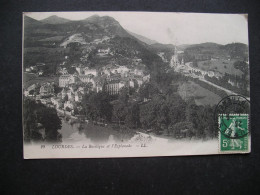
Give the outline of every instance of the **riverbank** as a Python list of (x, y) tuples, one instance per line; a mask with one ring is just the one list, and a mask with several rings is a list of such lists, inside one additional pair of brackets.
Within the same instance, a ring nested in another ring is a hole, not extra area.
[(62, 127), (60, 131), (60, 132), (62, 136), (62, 141), (65, 142), (70, 142), (89, 141), (97, 143), (113, 141), (118, 142), (125, 142), (132, 138), (136, 133), (136, 131), (132, 129), (120, 128), (119, 129), (114, 127), (113, 124), (109, 124), (106, 126), (94, 125), (96, 124), (85, 122), (73, 121), (73, 119), (66, 120), (66, 118), (62, 118)]

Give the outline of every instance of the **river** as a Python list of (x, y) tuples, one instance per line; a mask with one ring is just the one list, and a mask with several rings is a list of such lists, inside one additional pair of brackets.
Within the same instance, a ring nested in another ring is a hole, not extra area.
[(70, 119), (68, 121), (63, 118), (62, 119), (62, 128), (58, 131), (61, 133), (62, 137), (62, 142), (65, 143), (71, 142), (75, 143), (80, 142), (104, 143), (111, 142), (125, 142), (131, 139), (135, 134), (135, 132), (126, 132), (122, 130), (116, 130), (114, 129), (110, 126), (105, 127), (86, 123), (74, 122)]

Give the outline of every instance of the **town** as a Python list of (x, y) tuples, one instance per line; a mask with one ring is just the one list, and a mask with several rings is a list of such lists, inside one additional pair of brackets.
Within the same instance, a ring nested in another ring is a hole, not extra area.
[[(150, 82), (150, 76), (141, 63), (141, 59), (134, 58), (133, 60), (135, 64), (134, 68), (128, 66), (112, 65), (110, 64), (99, 69), (85, 67), (81, 64), (74, 65), (76, 71), (72, 74), (69, 74), (66, 68), (62, 67), (62, 63), (60, 66), (59, 73), (60, 73), (58, 86), (55, 86), (55, 83), (48, 82), (40, 84), (36, 83), (30, 86), (24, 90), (24, 95), (44, 104), (50, 107), (56, 108), (59, 113), (66, 113), (67, 115), (75, 118), (76, 115), (80, 115), (78, 111), (82, 110), (81, 102), (84, 94), (89, 93), (90, 91), (98, 93), (103, 91), (110, 95), (118, 95), (122, 88), (133, 88), (137, 90), (145, 83)], [(30, 69), (35, 71), (37, 67), (45, 65), (42, 63), (40, 63)], [(61, 91), (55, 94), (55, 87), (59, 87)], [(39, 77), (43, 72), (39, 69), (38, 73)], [(26, 69), (27, 73), (30, 70)]]

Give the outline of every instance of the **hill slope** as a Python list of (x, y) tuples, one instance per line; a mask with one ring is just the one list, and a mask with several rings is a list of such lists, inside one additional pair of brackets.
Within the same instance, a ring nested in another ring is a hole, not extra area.
[(136, 38), (145, 43), (149, 45), (151, 45), (157, 43), (157, 41), (153, 40), (150, 39), (146, 37), (132, 32), (127, 30), (127, 32)]
[(70, 20), (56, 16), (57, 15), (52, 15), (54, 16), (51, 16), (42, 20), (41, 21), (41, 22), (49, 24), (63, 24), (70, 21)]
[[(128, 33), (114, 18), (106, 16), (101, 17), (97, 15), (94, 15), (81, 21), (68, 21), (64, 23), (57, 22), (52, 24), (45, 23), (33, 19), (27, 18), (31, 26), (30, 28), (25, 27), (25, 66), (30, 66), (38, 62), (43, 62), (49, 64), (56, 64), (63, 63), (65, 56), (69, 56), (66, 61), (67, 65), (71, 66), (76, 63), (79, 63), (85, 66), (100, 67), (110, 64), (131, 65), (135, 65), (133, 58), (142, 59), (142, 65), (151, 70), (155, 68), (157, 69), (163, 66), (161, 58), (152, 50), (150, 46)], [(56, 20), (58, 17), (51, 17)], [(103, 49), (108, 52), (103, 53)]]

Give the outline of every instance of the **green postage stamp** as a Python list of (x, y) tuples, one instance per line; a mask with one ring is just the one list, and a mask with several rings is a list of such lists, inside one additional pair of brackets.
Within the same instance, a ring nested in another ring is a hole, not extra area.
[(249, 152), (249, 129), (248, 131), (249, 121), (248, 114), (230, 114), (228, 115), (224, 114), (220, 114), (218, 118), (219, 122), (219, 152), (223, 153), (242, 152)]

